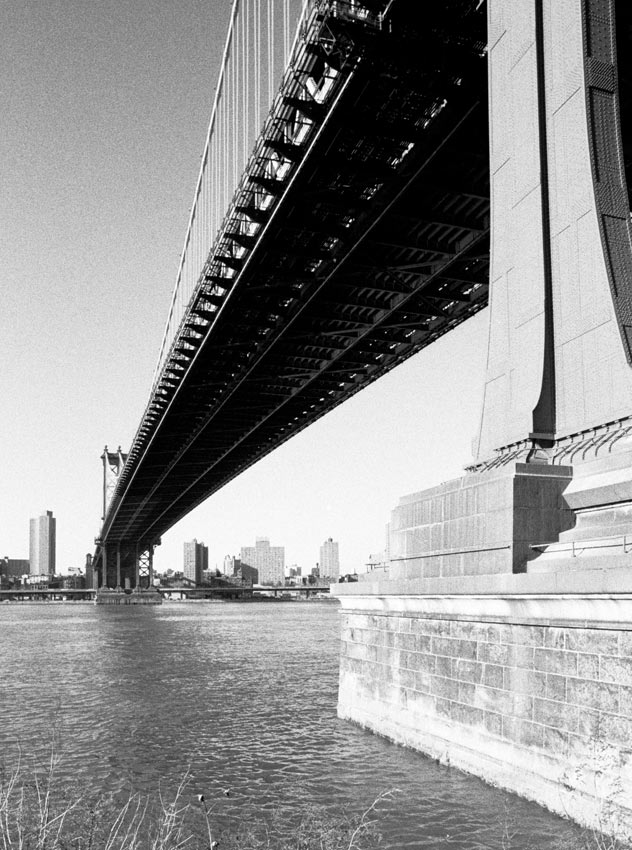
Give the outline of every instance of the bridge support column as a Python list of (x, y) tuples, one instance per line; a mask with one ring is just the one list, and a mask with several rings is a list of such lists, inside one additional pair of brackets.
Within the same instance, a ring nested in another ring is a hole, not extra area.
[(102, 548), (102, 559), (101, 582), (101, 588), (108, 588), (108, 577), (107, 572), (108, 568), (107, 553), (107, 545), (103, 543)]
[(119, 591), (122, 589), (121, 586), (121, 546), (118, 542), (116, 552), (116, 590)]
[(150, 585), (150, 581), (152, 557), (152, 545), (146, 546), (142, 544), (138, 546), (137, 564), (136, 573), (137, 577), (136, 590), (147, 589)]
[(134, 589), (135, 593), (142, 593), (147, 602), (154, 600), (157, 604), (161, 604), (162, 598), (154, 586), (154, 579), (153, 556), (155, 546), (160, 544), (159, 540), (148, 544), (143, 542), (135, 544), (134, 550), (135, 554), (135, 585)]
[(531, 0), (518, 4), (489, 0), (490, 175), (492, 210), (489, 343), (484, 398), (476, 454), (479, 465), (518, 454), (526, 459), (551, 462), (571, 437), (593, 436), (611, 422), (632, 424), (632, 247), (628, 198), (620, 137), (614, 32), (614, 3), (609, 0)]
[(488, 0), (492, 228), (488, 358), (481, 418), (473, 465), (467, 476), (401, 499), (390, 520), (388, 565), (351, 583), (331, 586), (344, 608), (339, 715), (501, 785), (585, 824), (627, 838), (632, 836), (632, 769), (629, 757), (632, 703), (620, 697), (632, 687), (632, 241), (619, 124), (613, 1), (607, 0)]

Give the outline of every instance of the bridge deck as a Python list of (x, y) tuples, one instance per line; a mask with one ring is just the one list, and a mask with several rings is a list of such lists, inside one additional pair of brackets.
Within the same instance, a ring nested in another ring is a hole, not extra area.
[(464, 0), (431, 5), (394, 0), (385, 19), (351, 17), (344, 3), (321, 3), (309, 20), (279, 94), (144, 415), (103, 525), (103, 541), (151, 541), (244, 469), (347, 398), (485, 306), (488, 280), (489, 192), (484, 11)]

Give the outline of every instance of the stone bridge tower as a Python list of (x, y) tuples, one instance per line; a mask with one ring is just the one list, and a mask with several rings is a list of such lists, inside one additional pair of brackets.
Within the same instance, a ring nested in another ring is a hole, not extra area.
[(464, 477), (403, 498), (390, 519), (390, 564), (336, 590), (345, 611), (340, 682), (339, 714), (594, 826), (604, 828), (603, 801), (608, 800), (614, 833), (632, 834), (632, 798), (628, 749), (632, 727), (632, 559), (632, 246), (621, 115), (628, 107), (619, 103), (615, 22), (631, 30), (629, 4), (612, 0), (488, 0), (491, 232), (491, 263), (488, 354), (482, 408), (472, 465)]

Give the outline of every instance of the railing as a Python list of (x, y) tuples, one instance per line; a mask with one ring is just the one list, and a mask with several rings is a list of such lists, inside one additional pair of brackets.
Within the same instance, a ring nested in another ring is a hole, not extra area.
[[(590, 554), (591, 550), (612, 549), (620, 549), (624, 554), (628, 554), (632, 552), (632, 536), (623, 534), (625, 535), (618, 535), (606, 536), (602, 538), (594, 538), (584, 541), (571, 541), (567, 544), (552, 542), (541, 544), (531, 544), (530, 549), (539, 551), (544, 554), (557, 555), (561, 553), (569, 553), (572, 558), (583, 556), (586, 553)], [(548, 547), (553, 547), (550, 552), (547, 552)]]

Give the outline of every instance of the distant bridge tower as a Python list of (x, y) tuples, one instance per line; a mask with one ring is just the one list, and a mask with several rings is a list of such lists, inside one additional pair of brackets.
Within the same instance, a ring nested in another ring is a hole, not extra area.
[[(91, 572), (96, 578), (98, 588), (118, 590), (128, 589), (151, 589), (153, 585), (153, 554), (155, 547), (161, 542), (157, 540), (148, 541), (118, 542), (108, 545), (97, 537), (97, 554), (91, 565)], [(127, 459), (127, 454), (122, 451), (120, 445), (114, 453), (105, 446), (101, 459), (103, 464), (103, 520), (106, 515), (115, 490)]]
[(105, 518), (117, 483), (125, 464), (127, 458), (127, 454), (122, 452), (120, 445), (116, 452), (109, 452), (107, 444), (101, 457), (103, 464), (103, 511), (102, 520)]

